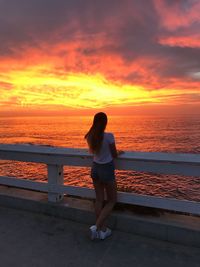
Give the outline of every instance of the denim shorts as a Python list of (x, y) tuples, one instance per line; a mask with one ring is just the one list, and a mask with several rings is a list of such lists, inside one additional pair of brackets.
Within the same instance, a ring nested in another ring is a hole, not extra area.
[(110, 182), (115, 181), (115, 170), (114, 163), (112, 160), (111, 162), (103, 164), (98, 164), (100, 163), (93, 162), (91, 170), (91, 175), (92, 179), (101, 181), (102, 182)]

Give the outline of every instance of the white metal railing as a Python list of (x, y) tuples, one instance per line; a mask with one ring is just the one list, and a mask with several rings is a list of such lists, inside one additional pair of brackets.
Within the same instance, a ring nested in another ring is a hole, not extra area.
[[(65, 194), (84, 197), (87, 198), (95, 198), (94, 190), (92, 189), (82, 187), (68, 186), (63, 184), (63, 166), (91, 166), (92, 156), (84, 149), (60, 148), (48, 146), (24, 145), (14, 145), (0, 144), (0, 160), (13, 160), (27, 162), (43, 163), (47, 165), (48, 183), (31, 181), (27, 179), (21, 179), (14, 177), (10, 177), (0, 176), (0, 184), (39, 191), (46, 192), (48, 193), (48, 200), (51, 202), (57, 202), (61, 200)], [(150, 172), (165, 174), (176, 174), (190, 176), (200, 176), (200, 154), (181, 154), (169, 153), (147, 152), (126, 152), (115, 160), (116, 169), (121, 170), (130, 170)], [(143, 195), (132, 193), (118, 192), (118, 202), (123, 203), (158, 208), (200, 215), (200, 202), (174, 199)]]

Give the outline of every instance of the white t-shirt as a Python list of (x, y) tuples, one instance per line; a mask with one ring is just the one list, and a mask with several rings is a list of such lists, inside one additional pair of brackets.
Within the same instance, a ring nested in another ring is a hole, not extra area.
[(98, 154), (94, 154), (94, 162), (101, 164), (104, 164), (112, 161), (113, 159), (110, 149), (109, 145), (115, 143), (115, 139), (113, 134), (112, 133), (104, 132), (104, 135), (101, 148)]

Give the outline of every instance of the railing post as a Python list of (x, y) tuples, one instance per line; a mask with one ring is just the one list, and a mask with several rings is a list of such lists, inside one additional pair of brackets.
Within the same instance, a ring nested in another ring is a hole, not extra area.
[(62, 200), (64, 195), (58, 192), (56, 187), (59, 185), (63, 185), (64, 180), (63, 177), (63, 165), (48, 164), (47, 166), (48, 172), (48, 201), (53, 202), (58, 202)]

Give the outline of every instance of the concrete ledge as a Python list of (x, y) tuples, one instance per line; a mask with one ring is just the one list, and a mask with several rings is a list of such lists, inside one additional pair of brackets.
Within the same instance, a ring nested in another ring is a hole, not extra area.
[[(187, 215), (164, 213), (158, 217), (159, 216), (139, 215), (129, 211), (128, 214), (126, 211), (120, 212), (114, 212), (109, 221), (109, 225), (114, 229), (143, 236), (157, 239), (189, 246), (200, 247), (200, 217), (195, 217)], [(63, 218), (86, 224), (93, 224), (95, 219), (93, 209), (93, 202), (88, 200), (78, 199), (70, 197), (65, 197), (62, 203), (58, 203), (54, 204), (47, 201), (47, 194), (43, 193), (20, 189), (13, 188), (5, 186), (0, 186), (0, 205), (2, 206), (30, 211)]]
[[(157, 218), (153, 219), (148, 217), (140, 217), (136, 215), (128, 216), (124, 214), (122, 215), (117, 215), (117, 229), (122, 231), (129, 232), (140, 235), (165, 241), (176, 243), (184, 245), (191, 246), (200, 247), (200, 219), (199, 217), (195, 227), (191, 224), (187, 226), (182, 224), (181, 222), (175, 224), (173, 220), (169, 220), (163, 223), (163, 218)], [(195, 220), (191, 217), (191, 221)]]

